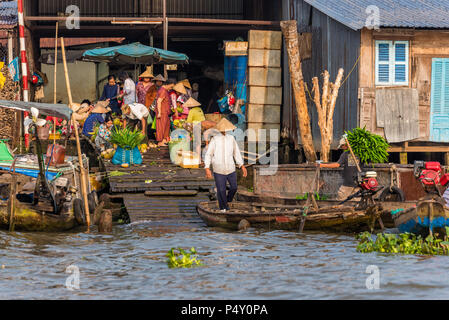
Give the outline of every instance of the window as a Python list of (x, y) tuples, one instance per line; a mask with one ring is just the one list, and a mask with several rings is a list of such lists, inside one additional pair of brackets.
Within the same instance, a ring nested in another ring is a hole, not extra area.
[(401, 86), (408, 85), (409, 53), (409, 41), (376, 41), (376, 62), (375, 66), (376, 82), (375, 80), (376, 85), (399, 85)]

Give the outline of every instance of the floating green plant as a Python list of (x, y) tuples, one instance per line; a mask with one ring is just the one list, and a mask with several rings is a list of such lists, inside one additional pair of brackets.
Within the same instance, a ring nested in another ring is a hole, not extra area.
[[(314, 195), (316, 200), (328, 200), (329, 198), (329, 196), (325, 195), (321, 195), (316, 192), (315, 193)], [(307, 200), (309, 195), (309, 193), (304, 194), (306, 195), (298, 195), (296, 196), (296, 200)]]
[(166, 255), (168, 258), (167, 263), (170, 268), (190, 268), (194, 266), (201, 266), (203, 265), (199, 259), (197, 259), (197, 252), (193, 246), (190, 250), (186, 251), (181, 248), (171, 248)]
[[(434, 255), (449, 255), (449, 243), (447, 235), (442, 238), (430, 235), (424, 239), (419, 235), (409, 233), (395, 234), (378, 234), (374, 240), (373, 235), (368, 232), (364, 232), (356, 236), (356, 238), (359, 242), (357, 246), (357, 251), (364, 253), (374, 252), (391, 253), (413, 254)], [(446, 226), (446, 235), (449, 234), (449, 228)]]

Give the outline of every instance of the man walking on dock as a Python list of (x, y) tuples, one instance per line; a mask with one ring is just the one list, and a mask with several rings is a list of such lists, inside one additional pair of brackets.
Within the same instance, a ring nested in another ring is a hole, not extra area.
[[(237, 128), (229, 121), (225, 117), (219, 121), (219, 123), (214, 127), (223, 134), (214, 136), (209, 143), (204, 162), (205, 162), (206, 177), (211, 180), (212, 174), (210, 167), (212, 163), (217, 191), (217, 197), (219, 204), (219, 209), (223, 212), (229, 210), (228, 202), (232, 202), (234, 196), (237, 191), (237, 175), (235, 169), (236, 164), (242, 169), (243, 177), (247, 177), (247, 172), (237, 143), (235, 139), (231, 134), (226, 133)], [(226, 194), (226, 183), (229, 182), (230, 190)]]

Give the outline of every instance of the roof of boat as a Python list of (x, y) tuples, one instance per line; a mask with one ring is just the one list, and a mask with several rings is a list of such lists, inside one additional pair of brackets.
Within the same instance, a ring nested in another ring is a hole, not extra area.
[(39, 110), (40, 114), (48, 116), (56, 117), (61, 119), (70, 120), (72, 111), (66, 104), (52, 104), (32, 102), (16, 101), (4, 100), (0, 100), (0, 107), (30, 112), (32, 106)]

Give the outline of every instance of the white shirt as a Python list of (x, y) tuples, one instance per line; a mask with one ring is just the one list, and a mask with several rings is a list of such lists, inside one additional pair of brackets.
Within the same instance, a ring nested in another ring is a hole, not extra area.
[(124, 104), (128, 104), (129, 105), (136, 102), (136, 87), (134, 82), (129, 78), (127, 78), (124, 83), (124, 92), (125, 94), (123, 98)]
[(143, 118), (147, 118), (149, 114), (149, 112), (146, 106), (142, 104), (136, 103), (131, 103), (133, 104), (129, 104), (131, 111), (129, 115), (127, 115), (128, 118), (133, 120), (137, 119), (142, 120)]
[(235, 163), (240, 167), (244, 164), (238, 145), (235, 139), (232, 135), (227, 134), (225, 135), (218, 135), (213, 137), (210, 142), (204, 159), (205, 164), (205, 168), (209, 168), (212, 163), (214, 173), (225, 175), (235, 172)]

